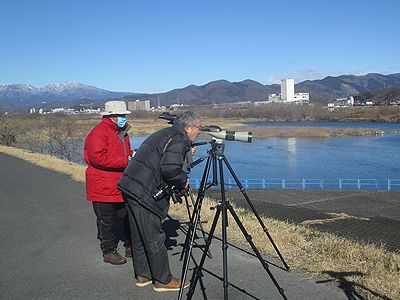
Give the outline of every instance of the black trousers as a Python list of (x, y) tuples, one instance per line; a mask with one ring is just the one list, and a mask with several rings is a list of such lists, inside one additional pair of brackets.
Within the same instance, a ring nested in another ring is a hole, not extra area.
[(158, 281), (165, 284), (170, 282), (172, 279), (172, 275), (170, 270), (167, 249), (164, 243), (166, 238), (165, 233), (162, 228), (162, 219), (158, 216), (146, 208), (142, 206), (133, 199), (126, 195), (124, 195), (128, 207), (127, 207), (132, 238), (133, 262), (135, 276), (141, 276)]
[(103, 253), (108, 253), (112, 251), (117, 248), (119, 240), (122, 240), (124, 242), (124, 246), (127, 247), (131, 245), (131, 237), (130, 230), (129, 221), (126, 208), (124, 202), (115, 202), (117, 203), (109, 202), (92, 202), (93, 206), (97, 219), (97, 226), (98, 232), (97, 237), (100, 241), (101, 249)]

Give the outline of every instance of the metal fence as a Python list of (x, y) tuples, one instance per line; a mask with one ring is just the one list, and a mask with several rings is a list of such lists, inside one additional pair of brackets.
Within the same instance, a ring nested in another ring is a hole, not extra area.
[[(299, 179), (281, 178), (263, 178), (255, 179), (244, 177), (246, 178), (238, 178), (245, 189), (297, 189), (308, 190), (315, 189), (344, 190), (400, 190), (400, 179), (384, 178), (366, 179), (368, 178), (345, 178), (327, 179), (321, 178), (315, 179), (297, 178)], [(232, 189), (237, 188), (236, 184), (233, 178), (227, 178), (225, 182), (225, 189)], [(190, 181), (192, 186), (199, 189), (201, 179), (195, 178), (191, 178)]]

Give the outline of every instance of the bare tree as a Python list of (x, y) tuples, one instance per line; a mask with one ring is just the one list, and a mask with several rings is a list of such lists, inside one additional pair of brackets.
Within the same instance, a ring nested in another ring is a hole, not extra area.
[(12, 123), (8, 120), (3, 118), (4, 119), (0, 119), (0, 144), (7, 145), (5, 146), (10, 146), (16, 143), (17, 142), (16, 137), (16, 131), (11, 124)]
[(73, 120), (56, 115), (50, 117), (48, 130), (47, 134), (48, 140), (48, 151), (50, 155), (56, 156), (71, 161), (79, 155), (79, 144), (74, 138), (74, 132), (76, 128), (74, 127)]

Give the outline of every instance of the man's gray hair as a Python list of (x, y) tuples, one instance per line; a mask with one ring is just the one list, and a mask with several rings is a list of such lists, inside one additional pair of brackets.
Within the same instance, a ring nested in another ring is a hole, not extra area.
[(183, 130), (186, 126), (195, 125), (195, 121), (199, 119), (200, 119), (200, 115), (196, 112), (190, 111), (185, 111), (177, 116), (176, 122), (179, 127)]

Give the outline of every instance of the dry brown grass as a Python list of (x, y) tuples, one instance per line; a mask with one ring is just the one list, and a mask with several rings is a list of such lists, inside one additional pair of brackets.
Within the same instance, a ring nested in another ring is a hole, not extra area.
[[(132, 127), (128, 134), (139, 135), (148, 135), (162, 128), (168, 127), (170, 126), (166, 120), (162, 120), (157, 117), (139, 118), (132, 116), (128, 116), (128, 122)], [(87, 117), (83, 117), (79, 118), (77, 117), (74, 123), (79, 130), (77, 136), (84, 138), (95, 125), (100, 122), (101, 118), (100, 116), (91, 116)], [(234, 126), (241, 128), (245, 126), (239, 123), (249, 120), (244, 120), (236, 119), (238, 120), (214, 119), (210, 119), (202, 118), (203, 124), (216, 124), (224, 129), (227, 128), (231, 128)]]
[[(132, 127), (128, 134), (139, 135), (148, 135), (162, 128), (170, 126), (166, 120), (162, 120), (157, 117), (141, 118), (134, 117), (128, 116), (128, 122)], [(80, 138), (84, 138), (95, 125), (101, 121), (101, 117), (97, 116), (93, 116), (82, 119), (77, 119), (75, 122), (77, 128), (80, 128), (79, 135)], [(243, 120), (228, 120), (224, 119), (220, 120), (214, 119), (202, 119), (203, 124), (216, 124), (224, 128), (231, 128), (234, 126), (239, 127), (243, 126), (238, 122)]]
[(258, 127), (254, 128), (243, 126), (239, 127), (234, 125), (232, 125), (231, 129), (241, 131), (250, 131), (253, 133), (253, 137), (258, 138), (283, 137), (299, 137), (322, 138), (327, 138), (333, 136), (365, 136), (381, 134), (381, 131), (377, 129), (359, 128), (342, 128), (334, 129), (323, 127), (297, 127), (293, 126), (287, 127)]
[[(336, 279), (341, 272), (348, 274), (345, 278), (360, 292), (371, 298), (387, 297), (393, 299), (400, 299), (400, 254), (396, 252), (389, 252), (382, 246), (355, 242), (327, 233), (316, 231), (305, 225), (297, 225), (271, 219), (263, 216), (263, 221), (288, 264), (293, 269), (303, 269), (313, 275), (322, 276), (332, 279)], [(79, 182), (84, 182), (84, 175), (85, 167), (77, 164), (71, 163), (46, 155), (34, 153), (16, 148), (0, 145), (0, 152), (8, 154), (28, 161), (43, 167), (67, 174)], [(234, 208), (260, 251), (265, 255), (277, 256), (270, 243), (253, 214), (243, 208)], [(234, 220), (230, 216), (228, 232), (229, 241), (243, 246), (247, 248), (248, 246)], [(215, 206), (215, 201), (210, 199), (204, 199), (201, 217), (202, 221), (208, 221), (203, 227), (208, 231), (215, 214), (209, 208)], [(171, 205), (170, 215), (183, 221), (187, 221), (187, 211), (183, 205)], [(216, 229), (216, 234), (220, 235), (220, 224)]]

